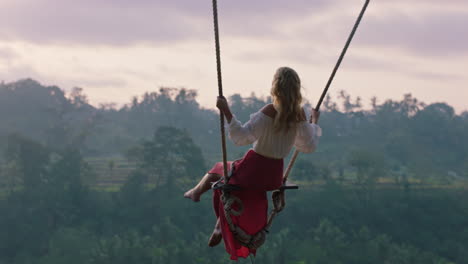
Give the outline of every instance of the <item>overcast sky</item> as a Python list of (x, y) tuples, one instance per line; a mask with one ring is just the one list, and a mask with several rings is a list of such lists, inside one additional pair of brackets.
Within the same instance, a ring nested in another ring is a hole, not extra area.
[[(206, 0), (0, 0), (0, 79), (9, 82), (28, 77), (33, 78), (46, 85), (57, 85), (67, 90), (77, 86), (83, 88), (93, 104), (107, 102), (128, 103), (132, 96), (156, 89), (161, 86), (182, 87), (199, 90), (199, 100), (205, 107), (212, 107), (217, 93), (217, 88), (211, 1)], [(381, 99), (401, 99), (406, 92), (427, 103), (447, 102), (460, 112), (468, 109), (468, 0), (371, 0), (368, 10), (331, 88), (331, 94), (334, 98), (339, 90), (345, 90), (353, 96), (360, 96), (367, 102), (373, 95)], [(218, 0), (224, 89), (227, 96), (234, 93), (268, 95), (272, 77), (276, 68), (286, 65), (296, 69), (302, 79), (306, 98), (316, 103), (364, 1), (342, 0)]]

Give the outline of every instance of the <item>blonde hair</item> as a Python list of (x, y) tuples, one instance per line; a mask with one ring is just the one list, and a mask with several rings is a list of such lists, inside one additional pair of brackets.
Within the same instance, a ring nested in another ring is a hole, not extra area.
[(301, 90), (301, 82), (297, 72), (288, 67), (281, 67), (275, 73), (272, 84), (271, 93), (273, 104), (278, 113), (277, 114), (274, 121), (274, 129), (277, 131), (287, 131), (297, 123), (302, 120), (302, 110), (301, 105), (302, 99)]

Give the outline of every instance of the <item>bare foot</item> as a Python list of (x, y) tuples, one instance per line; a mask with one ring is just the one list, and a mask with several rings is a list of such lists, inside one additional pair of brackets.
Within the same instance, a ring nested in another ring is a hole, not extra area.
[(216, 223), (215, 227), (212, 234), (209, 239), (208, 244), (209, 247), (213, 247), (217, 245), (221, 242), (222, 238), (222, 234), (221, 232), (219, 218)]
[(197, 195), (197, 191), (196, 193), (195, 189), (195, 188), (188, 191), (184, 194), (184, 197), (190, 199), (195, 202), (199, 202), (200, 200), (200, 195)]
[(214, 230), (212, 234), (209, 239), (208, 246), (210, 247), (214, 247), (218, 245), (221, 241), (222, 239), (222, 235), (220, 230), (218, 231)]

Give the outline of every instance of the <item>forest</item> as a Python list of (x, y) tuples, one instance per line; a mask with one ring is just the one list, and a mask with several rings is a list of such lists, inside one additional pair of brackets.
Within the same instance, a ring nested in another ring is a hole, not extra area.
[[(162, 87), (155, 91), (136, 96), (122, 107), (111, 103), (92, 106), (82, 88), (75, 88), (68, 92), (56, 86), (45, 86), (31, 78), (0, 85), (0, 264), (111, 263), (231, 263), (222, 245), (209, 249), (207, 242), (215, 221), (210, 194), (205, 194), (199, 204), (183, 198), (183, 194), (221, 157), (218, 112), (198, 105), (196, 91), (183, 88)], [(316, 153), (300, 155), (290, 179), (300, 186), (299, 190), (288, 191), (286, 209), (277, 218), (265, 244), (255, 258), (238, 261), (242, 263), (317, 264), (429, 264), (468, 263), (468, 112), (458, 113), (447, 103), (425, 104), (407, 93), (399, 100), (373, 98), (369, 104), (341, 90), (334, 96), (328, 96), (322, 106), (320, 124), (324, 132)], [(247, 121), (250, 115), (269, 102), (270, 98), (233, 94), (228, 99), (232, 110), (240, 121)], [(249, 147), (237, 147), (228, 142), (228, 158), (235, 159), (241, 157)]]

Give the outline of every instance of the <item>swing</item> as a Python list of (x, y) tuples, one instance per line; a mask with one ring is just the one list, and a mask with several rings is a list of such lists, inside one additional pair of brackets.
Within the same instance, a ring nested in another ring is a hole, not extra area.
[[(285, 205), (284, 194), (285, 190), (299, 189), (299, 186), (288, 183), (289, 175), (298, 156), (299, 151), (295, 150), (286, 170), (283, 177), (283, 184), (279, 189), (272, 192), (272, 198), (273, 208), (269, 214), (266, 226), (254, 235), (248, 234), (238, 226), (233, 223), (230, 215), (237, 216), (242, 215), (243, 205), (241, 200), (232, 194), (233, 191), (243, 191), (240, 187), (235, 185), (229, 184), (229, 180), (234, 176), (235, 170), (234, 164), (228, 173), (224, 119), (224, 115), (220, 111), (220, 123), (224, 176), (212, 185), (212, 189), (221, 191), (221, 199), (224, 206), (224, 213), (230, 230), (233, 234), (235, 239), (242, 245), (250, 249), (257, 249), (262, 246), (266, 239), (266, 235), (276, 215), (284, 209)], [(325, 88), (315, 108), (318, 111), (327, 92), (342, 61), (366, 10), (370, 0), (366, 0), (335, 66), (329, 78)], [(217, 69), (218, 91), (219, 96), (223, 97), (219, 35), (217, 4), (217, 0), (212, 0), (215, 39), (216, 59)], [(234, 205), (237, 205), (237, 209), (233, 209)]]

